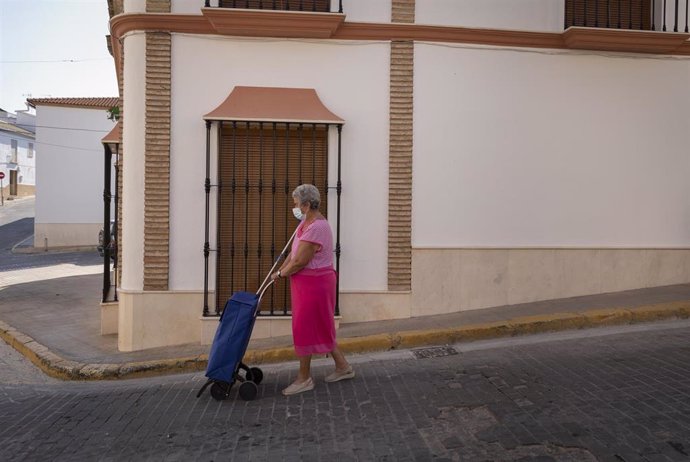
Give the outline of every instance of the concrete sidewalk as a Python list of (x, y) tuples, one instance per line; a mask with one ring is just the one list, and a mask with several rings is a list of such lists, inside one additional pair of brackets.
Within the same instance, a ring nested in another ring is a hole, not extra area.
[[(52, 376), (75, 380), (120, 378), (156, 374), (204, 370), (209, 346), (194, 344), (153, 349), (129, 353), (118, 352), (116, 335), (100, 336), (100, 311), (99, 298), (101, 277), (98, 273), (19, 283), (0, 288), (0, 337)], [(690, 317), (690, 284), (678, 285), (530, 303), (412, 319), (362, 323), (343, 324), (338, 332), (339, 344), (346, 352), (356, 353), (450, 343), (541, 332), (650, 321), (662, 319)], [(245, 361), (250, 364), (295, 360), (290, 336), (252, 341)]]

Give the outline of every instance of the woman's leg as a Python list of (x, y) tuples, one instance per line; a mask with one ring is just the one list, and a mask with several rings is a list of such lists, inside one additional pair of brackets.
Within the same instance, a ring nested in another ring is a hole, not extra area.
[(331, 354), (334, 360), (337, 371), (341, 372), (347, 369), (349, 365), (343, 354), (337, 345), (332, 351)]
[(310, 371), (311, 355), (307, 356), (299, 357), (300, 366), (297, 378), (294, 382), (282, 391), (283, 395), (289, 396), (314, 389), (314, 383), (311, 378)]
[(296, 382), (300, 383), (305, 381), (311, 377), (310, 367), (312, 356), (308, 355), (309, 356), (303, 356), (299, 357), (300, 365), (298, 375)]

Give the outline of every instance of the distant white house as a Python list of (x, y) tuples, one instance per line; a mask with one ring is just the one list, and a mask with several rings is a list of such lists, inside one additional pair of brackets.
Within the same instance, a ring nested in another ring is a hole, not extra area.
[(27, 196), (35, 194), (35, 175), (36, 169), (35, 142), (33, 130), (33, 115), (20, 111), (16, 114), (0, 109), (0, 170), (4, 175), (4, 179), (1, 180), (3, 197)]
[(108, 119), (107, 110), (117, 105), (117, 98), (35, 98), (26, 100), (36, 110), (36, 135), (37, 165), (34, 243), (35, 247), (96, 246), (98, 239), (98, 234), (103, 225), (103, 146), (100, 140), (113, 129), (114, 122)]

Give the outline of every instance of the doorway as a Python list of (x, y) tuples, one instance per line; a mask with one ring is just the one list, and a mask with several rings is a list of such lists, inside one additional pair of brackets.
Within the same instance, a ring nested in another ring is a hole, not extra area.
[(9, 195), (12, 196), (17, 196), (18, 182), (18, 178), (17, 171), (15, 170), (11, 170), (9, 171), (10, 175), (10, 190)]

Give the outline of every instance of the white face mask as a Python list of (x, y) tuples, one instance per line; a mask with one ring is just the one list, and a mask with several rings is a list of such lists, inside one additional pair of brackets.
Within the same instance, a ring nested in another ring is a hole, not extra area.
[(301, 221), (305, 219), (306, 218), (306, 214), (303, 213), (299, 207), (296, 207), (292, 209), (294, 217), (297, 219)]

